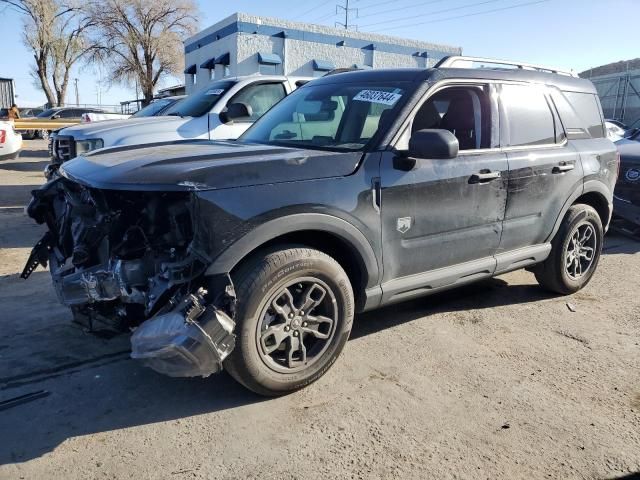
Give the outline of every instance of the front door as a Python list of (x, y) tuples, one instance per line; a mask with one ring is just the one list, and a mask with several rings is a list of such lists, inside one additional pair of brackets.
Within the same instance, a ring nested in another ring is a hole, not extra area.
[[(505, 206), (508, 171), (506, 155), (498, 150), (497, 125), (497, 105), (492, 95), (493, 88), (490, 84), (446, 86), (432, 93), (418, 110), (394, 151), (384, 152), (381, 161), (381, 205), (384, 269), (383, 292), (387, 288), (384, 301), (389, 301), (389, 295), (402, 294), (398, 281), (405, 284), (408, 291), (428, 272), (454, 266), (465, 276), (465, 265), (485, 264), (484, 272), (490, 275), (495, 267), (494, 255), (499, 245)], [(412, 131), (434, 129), (448, 129), (457, 137), (460, 147), (459, 155), (452, 159), (422, 159), (398, 160)]]

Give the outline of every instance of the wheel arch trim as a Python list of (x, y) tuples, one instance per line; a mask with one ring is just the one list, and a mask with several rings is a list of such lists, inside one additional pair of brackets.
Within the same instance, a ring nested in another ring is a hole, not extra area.
[(255, 228), (231, 244), (217, 257), (213, 261), (204, 274), (210, 276), (229, 273), (236, 265), (254, 251), (270, 241), (287, 234), (308, 231), (320, 231), (328, 233), (340, 239), (352, 248), (359, 256), (366, 271), (362, 272), (367, 288), (378, 284), (380, 269), (378, 259), (370, 243), (362, 232), (346, 220), (331, 215), (316, 213), (305, 213), (285, 216), (268, 221)]
[(547, 242), (552, 240), (558, 231), (567, 212), (572, 205), (581, 197), (587, 194), (594, 194), (599, 195), (608, 207), (609, 218), (603, 220), (603, 227), (606, 231), (612, 214), (613, 206), (611, 198), (612, 194), (610, 190), (603, 182), (596, 180), (589, 180), (576, 188), (568, 198), (555, 223), (552, 231), (546, 240)]

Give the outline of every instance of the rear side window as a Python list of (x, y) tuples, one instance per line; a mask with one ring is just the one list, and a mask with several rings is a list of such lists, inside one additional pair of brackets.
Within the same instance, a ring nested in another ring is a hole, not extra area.
[(503, 85), (500, 96), (506, 117), (509, 134), (507, 146), (520, 146), (553, 144), (556, 140), (554, 118), (542, 88), (525, 85)]
[(583, 138), (586, 136), (579, 133), (588, 132), (589, 136), (593, 138), (601, 138), (605, 136), (603, 122), (597, 98), (595, 94), (575, 92), (559, 92), (555, 91), (552, 95), (553, 100), (557, 107), (562, 121), (570, 138)]

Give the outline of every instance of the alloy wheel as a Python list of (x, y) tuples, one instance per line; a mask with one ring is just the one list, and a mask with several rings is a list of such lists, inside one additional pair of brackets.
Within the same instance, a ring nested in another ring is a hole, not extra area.
[(309, 367), (321, 358), (335, 335), (338, 313), (336, 297), (327, 284), (316, 278), (305, 277), (297, 279), (277, 290), (268, 300), (262, 310), (256, 333), (256, 339), (260, 356), (268, 367), (280, 373), (292, 373)]
[(593, 264), (596, 255), (597, 241), (597, 237), (594, 227), (589, 223), (584, 223), (577, 226), (572, 234), (567, 246), (565, 257), (565, 270), (567, 274), (571, 279), (576, 280), (581, 278), (589, 272)]

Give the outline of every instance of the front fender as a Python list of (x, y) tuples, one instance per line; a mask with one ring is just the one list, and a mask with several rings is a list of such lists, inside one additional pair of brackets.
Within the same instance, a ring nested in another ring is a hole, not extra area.
[(284, 216), (270, 220), (251, 230), (225, 249), (213, 262), (207, 270), (206, 275), (216, 275), (228, 273), (246, 256), (269, 241), (285, 234), (306, 231), (318, 231), (330, 233), (346, 243), (358, 257), (365, 270), (366, 286), (370, 287), (378, 284), (380, 268), (374, 250), (362, 232), (350, 223), (342, 219), (330, 215), (318, 213), (303, 213)]

